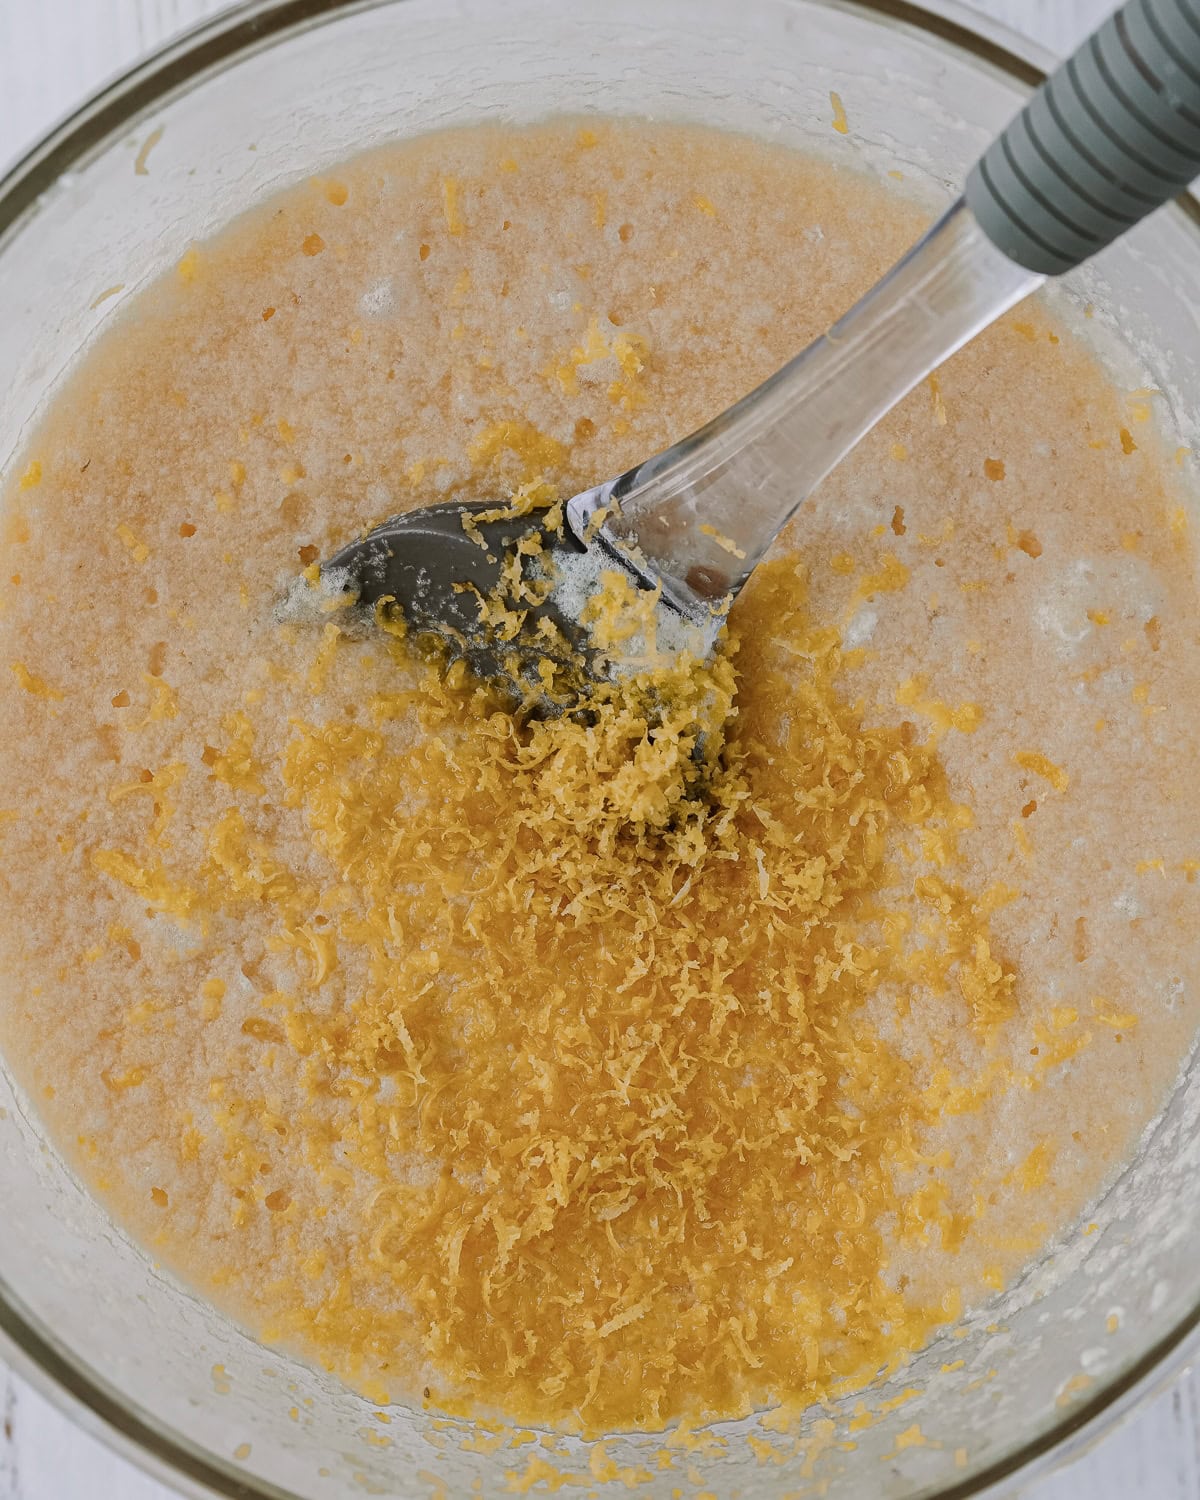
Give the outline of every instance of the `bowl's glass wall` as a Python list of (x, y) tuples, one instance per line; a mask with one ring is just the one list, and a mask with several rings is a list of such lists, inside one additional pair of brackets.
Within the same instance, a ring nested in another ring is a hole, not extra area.
[[(405, 0), (350, 8), (259, 41), (243, 20), (244, 46), (196, 73), (82, 158), (0, 235), (0, 465), (12, 461), (47, 395), (90, 337), (187, 246), (275, 188), (385, 138), (486, 119), (530, 120), (561, 111), (623, 112), (716, 124), (819, 150), (853, 167), (902, 170), (910, 187), (940, 207), (984, 143), (1021, 102), (1022, 87), (997, 64), (869, 8), (810, 0), (576, 0), (569, 5), (514, 0)], [(319, 1373), (264, 1350), (155, 1267), (78, 1187), (41, 1136), (35, 1115), (0, 1068), (0, 1317), (13, 1337), (96, 1404), (161, 1457), (224, 1493), (331, 1499), (362, 1492), (392, 1497), (503, 1492), (532, 1449), (462, 1452), (459, 1438), (420, 1415), (396, 1412), (385, 1429), (367, 1404)], [(924, 1389), (875, 1425), (849, 1433), (847, 1412), (804, 1427), (801, 1452), (780, 1463), (759, 1460), (735, 1431), (723, 1450), (676, 1452), (673, 1467), (658, 1471), (659, 1439), (618, 1440), (608, 1455), (647, 1470), (647, 1496), (703, 1491), (757, 1498), (811, 1493), (882, 1500), (956, 1490), (1069, 1426), (1181, 1333), (1200, 1299), (1200, 1265), (1192, 1237), (1200, 1221), (1200, 1079), (1193, 1073), (1129, 1170), (1092, 1216), (1098, 1228), (1074, 1236), (1002, 1303), (972, 1319), (967, 1336), (932, 1347), (879, 1395)], [(1058, 294), (1096, 311), (1086, 324), (1130, 382), (1162, 387), (1184, 443), (1200, 418), (1200, 244), (1195, 223), (1171, 208)], [(831, 131), (830, 90), (839, 92), (851, 125), (845, 137)], [(134, 171), (139, 145), (161, 129), (144, 174)], [(927, 1443), (896, 1448), (896, 1436), (916, 1423)], [(587, 1456), (549, 1461), (586, 1475)]]

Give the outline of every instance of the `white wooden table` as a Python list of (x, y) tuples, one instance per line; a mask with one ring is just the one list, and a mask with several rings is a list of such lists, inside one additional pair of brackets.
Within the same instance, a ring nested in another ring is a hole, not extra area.
[[(176, 31), (221, 9), (228, 0), (0, 0), (0, 167), (88, 91)], [(1187, 1377), (1068, 1467), (1026, 1488), (1021, 1500), (1200, 1500), (1200, 1377)], [(172, 1491), (144, 1475), (75, 1427), (0, 1363), (0, 1500), (172, 1500)], [(1111, 0), (975, 0), (976, 6), (1060, 52), (1067, 50), (1110, 9)]]

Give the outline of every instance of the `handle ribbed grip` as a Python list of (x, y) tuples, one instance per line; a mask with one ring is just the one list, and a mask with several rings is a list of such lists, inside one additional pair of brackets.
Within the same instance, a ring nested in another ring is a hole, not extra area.
[(1200, 176), (1200, 0), (1129, 0), (1056, 71), (981, 158), (968, 178), (964, 196), (992, 243), (1020, 265), (1044, 275), (1061, 274), (1080, 264)]

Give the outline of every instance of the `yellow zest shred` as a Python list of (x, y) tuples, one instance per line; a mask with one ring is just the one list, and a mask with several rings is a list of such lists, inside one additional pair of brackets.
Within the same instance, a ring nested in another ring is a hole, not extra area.
[(121, 851), (100, 849), (93, 851), (90, 857), (93, 868), (128, 888), (154, 909), (184, 920), (191, 916), (197, 905), (197, 891), (170, 879), (160, 863), (147, 863)]
[(247, 714), (240, 710), (225, 716), (222, 727), (229, 738), (229, 743), (225, 749), (203, 754), (203, 758), (210, 769), (211, 776), (232, 788), (260, 796), (265, 792), (261, 769), (253, 757), (254, 726)]
[(974, 733), (983, 722), (984, 714), (981, 704), (968, 701), (953, 708), (928, 694), (928, 678), (924, 675), (918, 675), (902, 682), (895, 691), (896, 702), (902, 706), (911, 707), (931, 720), (938, 735), (952, 729), (962, 733)]
[(1033, 1148), (1014, 1174), (1014, 1178), (1024, 1191), (1029, 1192), (1041, 1187), (1047, 1179), (1053, 1160), (1053, 1150), (1049, 1142), (1043, 1141)]
[(176, 273), (180, 281), (185, 284), (190, 284), (195, 280), (200, 270), (202, 257), (200, 250), (193, 245), (184, 254), (176, 264)]
[(61, 701), (64, 696), (62, 692), (51, 686), (40, 676), (30, 671), (24, 663), (18, 661), (11, 664), (11, 669), (20, 687), (33, 696), (46, 700)]
[[(872, 600), (878, 593), (899, 592), (906, 587), (911, 576), (910, 571), (895, 555), (889, 553), (883, 557), (878, 568), (872, 572), (865, 573), (859, 580), (848, 607), (851, 614), (859, 602)], [(853, 571), (854, 559), (847, 554), (841, 554), (842, 559), (848, 558), (850, 565), (848, 571)], [(842, 571), (844, 564), (840, 567), (835, 567), (835, 571)]]
[(613, 405), (630, 414), (642, 408), (647, 401), (642, 381), (650, 355), (649, 344), (642, 335), (624, 330), (613, 333), (611, 338), (603, 331), (599, 317), (593, 314), (582, 342), (574, 347), (564, 359), (553, 361), (543, 372), (544, 377), (558, 382), (565, 394), (572, 397), (580, 394), (580, 371), (584, 372), (590, 380), (595, 367), (602, 367), (599, 373), (616, 372), (607, 385), (607, 397)]
[(150, 153), (163, 137), (165, 127), (158, 126), (148, 134), (138, 150), (134, 163), (134, 174), (140, 176), (149, 176), (149, 169), (147, 164)]
[(1102, 996), (1093, 996), (1091, 1002), (1091, 1008), (1094, 1016), (1102, 1024), (1118, 1032), (1130, 1030), (1138, 1025), (1138, 1016), (1132, 1012), (1117, 1010), (1110, 1000)]
[(143, 678), (152, 695), (152, 701), (141, 727), (149, 724), (177, 718), (179, 713), (178, 695), (175, 689), (161, 677), (156, 677), (149, 673), (144, 673)]
[(453, 236), (461, 236), (464, 230), (460, 201), (460, 185), (457, 179), (453, 177), (442, 178), (441, 186), (443, 214), (447, 231)]
[(948, 415), (938, 375), (934, 373), (928, 377), (932, 408), (936, 425), (944, 427), (947, 423)]
[(701, 533), (710, 537), (716, 544), (736, 558), (743, 560), (746, 556), (746, 551), (741, 548), (729, 537), (720, 532), (712, 525), (705, 523), (700, 526)]
[(1064, 792), (1069, 784), (1069, 775), (1067, 771), (1050, 760), (1043, 753), (1028, 751), (1017, 751), (1013, 757), (1014, 764), (1043, 778), (1058, 792)]
[(116, 528), (116, 534), (130, 553), (136, 563), (141, 564), (147, 560), (150, 554), (149, 548), (126, 523), (121, 523)]
[(511, 454), (519, 461), (524, 471), (523, 478), (528, 482), (559, 467), (565, 461), (566, 451), (564, 445), (527, 422), (501, 421), (483, 429), (468, 446), (468, 458), (477, 466), (499, 467), (505, 454)]

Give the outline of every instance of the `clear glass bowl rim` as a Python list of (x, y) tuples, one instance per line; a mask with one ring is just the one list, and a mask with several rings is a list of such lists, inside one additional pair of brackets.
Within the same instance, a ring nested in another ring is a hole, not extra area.
[[(0, 257), (40, 198), (66, 173), (75, 171), (155, 106), (209, 74), (291, 35), (352, 13), (401, 3), (405, 0), (243, 0), (209, 20), (189, 28), (112, 79), (54, 126), (0, 177)], [(75, 1360), (50, 1329), (37, 1326), (0, 1279), (0, 1356), (67, 1417), (143, 1470), (192, 1495), (227, 1500), (297, 1500), (293, 1493), (236, 1468), (167, 1428), (149, 1421), (97, 1372)], [(1052, 1427), (987, 1467), (930, 1495), (928, 1500), (967, 1500), (1004, 1487), (1020, 1472), (1023, 1480), (1092, 1442), (1188, 1368), (1200, 1349), (1199, 1301), (1128, 1369), (1099, 1387), (1089, 1399), (1075, 1402)], [(1031, 40), (954, 0), (805, 0), (835, 10), (855, 12), (881, 24), (912, 28), (1005, 74), (1012, 81), (1033, 90), (1056, 61), (1051, 53)], [(1172, 210), (1186, 215), (1200, 237), (1200, 198), (1194, 190), (1181, 195)]]

